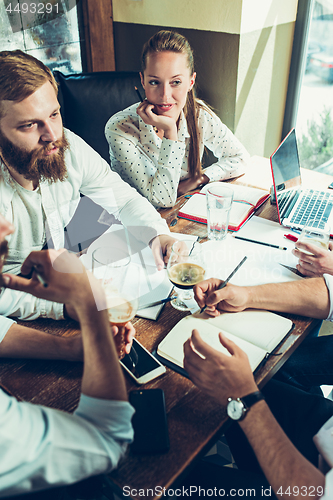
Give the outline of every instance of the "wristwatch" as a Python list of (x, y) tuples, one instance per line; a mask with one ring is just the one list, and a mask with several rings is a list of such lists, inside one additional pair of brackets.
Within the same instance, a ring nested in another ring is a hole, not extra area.
[(233, 399), (228, 397), (227, 413), (230, 418), (235, 421), (239, 421), (243, 419), (251, 406), (260, 401), (264, 399), (263, 395), (259, 390), (241, 398)]

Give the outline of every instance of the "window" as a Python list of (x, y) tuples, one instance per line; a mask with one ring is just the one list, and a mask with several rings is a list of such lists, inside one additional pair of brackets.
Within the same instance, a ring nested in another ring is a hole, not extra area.
[(311, 169), (328, 174), (333, 174), (333, 0), (318, 0), (314, 2), (308, 40), (305, 68), (301, 89), (296, 128), (298, 137), (300, 160), (302, 167)]
[(82, 71), (81, 47), (81, 39), (79, 29), (77, 1), (73, 0), (54, 0), (42, 1), (4, 0), (0, 5), (0, 42), (1, 50), (12, 50), (19, 49), (32, 55), (42, 61), (52, 70), (57, 69), (64, 73), (74, 73)]

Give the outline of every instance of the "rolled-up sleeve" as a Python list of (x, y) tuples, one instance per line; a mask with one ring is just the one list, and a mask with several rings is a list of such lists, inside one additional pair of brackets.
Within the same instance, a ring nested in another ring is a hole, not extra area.
[(77, 411), (72, 415), (56, 410), (26, 403), (20, 403), (0, 391), (0, 434), (1, 444), (0, 467), (1, 481), (0, 496), (6, 496), (44, 489), (73, 483), (91, 475), (107, 472), (113, 469), (125, 452), (127, 443), (131, 442), (133, 435), (131, 420), (134, 410), (127, 402), (95, 399), (82, 395)]
[(333, 321), (333, 276), (332, 276), (328, 274), (324, 274), (324, 278), (329, 292), (330, 306), (329, 314), (326, 320), (331, 321)]
[[(63, 319), (63, 304), (57, 303), (34, 297), (29, 294), (15, 290), (3, 289), (0, 296), (0, 315), (14, 317), (21, 320), (34, 320), (40, 317), (50, 318), (56, 320)], [(7, 318), (3, 318), (3, 325), (6, 321), (11, 322), (6, 330), (8, 330), (13, 321)], [(0, 331), (0, 341), (2, 340)]]
[(3, 340), (10, 327), (16, 322), (13, 320), (0, 315), (0, 343)]

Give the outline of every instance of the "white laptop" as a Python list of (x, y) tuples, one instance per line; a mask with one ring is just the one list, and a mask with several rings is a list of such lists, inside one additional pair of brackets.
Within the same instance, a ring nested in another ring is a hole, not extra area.
[(327, 222), (330, 226), (332, 234), (333, 231), (333, 191), (327, 190), (317, 191), (319, 190), (308, 188), (302, 188), (301, 183), (301, 176), (298, 152), (296, 140), (295, 129), (292, 129), (270, 158), (275, 196), (280, 224), (289, 228), (301, 230), (309, 219), (315, 219), (317, 227), (323, 227)]

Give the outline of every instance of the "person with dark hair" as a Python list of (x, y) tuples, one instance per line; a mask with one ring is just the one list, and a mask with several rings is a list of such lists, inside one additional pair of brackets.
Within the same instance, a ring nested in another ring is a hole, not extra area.
[[(167, 31), (160, 31), (150, 38), (143, 48), (141, 80), (146, 96), (142, 103), (135, 104), (111, 117), (104, 130), (110, 147), (111, 168), (120, 174), (122, 178), (150, 201), (155, 207), (169, 207), (174, 205), (178, 196), (212, 181), (226, 180), (243, 174), (249, 157), (245, 149), (232, 133), (206, 104), (195, 97), (194, 88), (196, 76), (192, 49), (186, 38), (178, 33)], [(214, 164), (203, 170), (201, 164), (205, 146), (218, 158)]]
[[(128, 403), (125, 382), (118, 359), (113, 337), (117, 332), (117, 327), (110, 327), (105, 296), (101, 283), (87, 272), (77, 257), (64, 250), (52, 250), (30, 252), (22, 267), (22, 273), (27, 274), (36, 269), (48, 286), (44, 288), (34, 271), (30, 279), (8, 274), (0, 274), (1, 285), (29, 293), (40, 299), (70, 304), (77, 316), (81, 327), (84, 362), (80, 401), (73, 415), (51, 408), (19, 401), (0, 390), (0, 478), (0, 497), (10, 497), (71, 484), (94, 475), (110, 471), (115, 467), (133, 438), (131, 420), (134, 410)], [(0, 269), (1, 273), (8, 245), (5, 238), (14, 233), (14, 227), (0, 215)], [(51, 334), (39, 340), (41, 344), (49, 344)], [(48, 490), (42, 498), (56, 498)], [(128, 323), (127, 329), (134, 328)]]
[[(333, 490), (333, 402), (319, 395), (311, 394), (294, 386), (275, 380), (271, 381), (260, 391), (255, 381), (246, 353), (225, 335), (220, 332), (220, 342), (231, 355), (226, 355), (205, 343), (197, 330), (193, 330), (191, 338), (184, 344), (184, 366), (193, 382), (204, 392), (226, 406), (232, 425), (226, 432), (227, 439), (239, 470), (228, 475), (225, 469), (214, 474), (212, 470), (204, 476), (200, 468), (196, 468), (186, 482), (208, 488), (223, 488), (228, 483), (231, 488), (239, 488), (242, 480), (246, 488), (253, 487), (258, 496), (272, 496), (273, 491), (279, 499), (302, 498), (331, 499)], [(220, 279), (211, 279), (200, 283), (194, 287), (195, 297), (200, 307), (207, 305), (206, 313), (214, 317), (224, 312), (235, 312), (250, 308), (285, 312), (333, 321), (333, 277), (326, 274), (324, 278), (315, 278), (294, 282), (242, 287), (229, 284), (219, 291)], [(314, 359), (320, 371), (322, 359)], [(269, 484), (269, 489), (263, 494)]]

